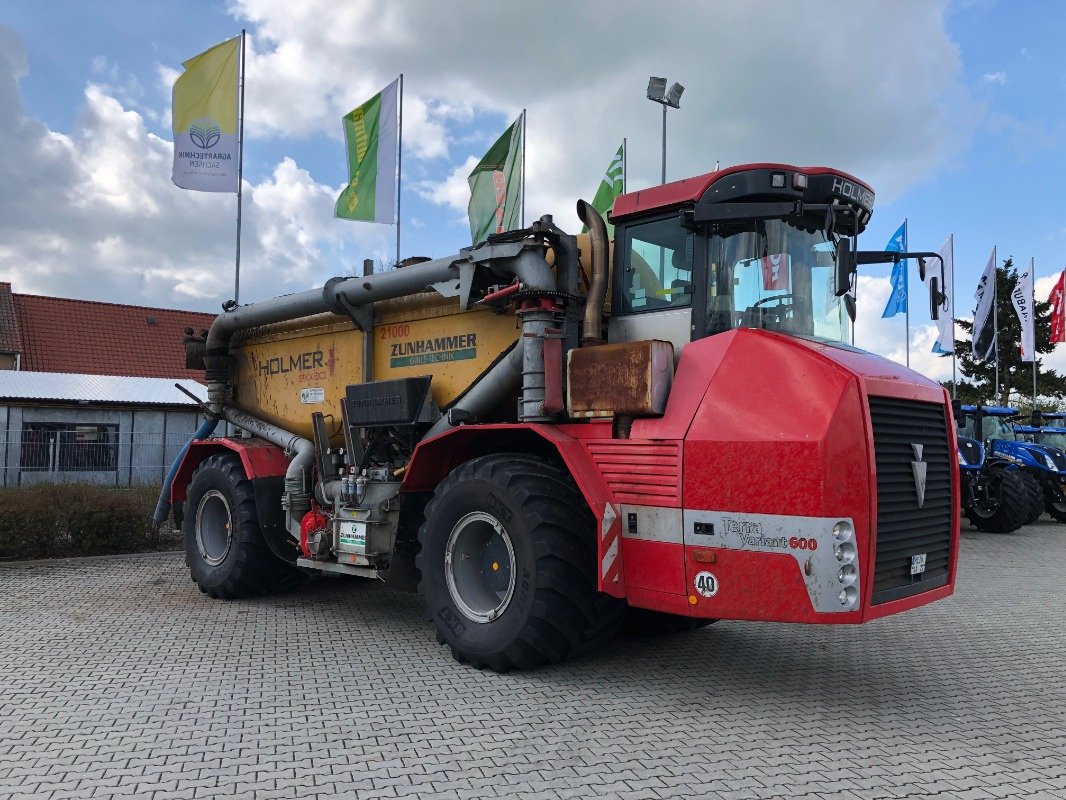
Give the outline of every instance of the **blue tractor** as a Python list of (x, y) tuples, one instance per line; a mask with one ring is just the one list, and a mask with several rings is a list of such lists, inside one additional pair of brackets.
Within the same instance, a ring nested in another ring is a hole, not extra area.
[(1066, 496), (1063, 492), (1063, 486), (1066, 481), (1066, 451), (1027, 440), (1030, 434), (1016, 432), (1011, 420), (1018, 415), (1018, 410), (1009, 407), (962, 405), (956, 418), (962, 435), (982, 441), (985, 445), (985, 469), (990, 470), (1014, 466), (1024, 475), (1030, 496), (1030, 511), (1026, 523), (1036, 522), (1045, 510), (1061, 521), (1066, 521), (1066, 513), (1060, 517), (1056, 505), (1066, 510)]
[[(1032, 426), (1015, 425), (1015, 432), (1019, 437), (1038, 444), (1047, 449), (1054, 460), (1061, 462), (1060, 454), (1066, 453), (1066, 412), (1037, 412), (1032, 419)], [(1047, 498), (1046, 509), (1049, 514), (1058, 521), (1066, 521), (1066, 480), (1059, 485), (1057, 492)]]
[(986, 470), (984, 446), (978, 440), (958, 435), (957, 446), (960, 471), (960, 499), (962, 511), (973, 527), (985, 532), (1008, 533), (1019, 529), (1030, 516), (1031, 496), (1027, 477), (1015, 467), (1002, 464)]

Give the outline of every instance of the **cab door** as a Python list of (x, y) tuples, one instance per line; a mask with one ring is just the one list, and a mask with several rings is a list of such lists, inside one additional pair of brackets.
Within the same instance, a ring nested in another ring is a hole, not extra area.
[(694, 302), (701, 276), (701, 239), (680, 225), (678, 213), (667, 216), (618, 226), (616, 230), (612, 301), (612, 314), (608, 327), (608, 339), (610, 343), (656, 339), (669, 341), (673, 344), (675, 361), (679, 359), (682, 347), (694, 338)]

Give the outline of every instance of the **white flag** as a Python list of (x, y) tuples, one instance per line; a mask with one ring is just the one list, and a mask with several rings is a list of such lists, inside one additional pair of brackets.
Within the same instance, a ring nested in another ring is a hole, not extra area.
[(996, 250), (994, 246), (975, 292), (977, 306), (974, 315), (972, 334), (972, 354), (977, 361), (987, 361), (992, 355), (996, 346), (996, 332), (994, 311), (996, 296)]
[[(944, 294), (945, 299), (939, 310), (939, 317), (935, 322), (939, 331), (937, 339), (934, 344), (934, 352), (943, 355), (949, 355), (954, 353), (955, 342), (953, 296), (952, 288), (953, 284), (953, 234), (949, 236), (938, 252), (943, 260), (944, 269), (943, 274), (943, 283), (937, 288)], [(932, 260), (928, 263), (926, 280), (935, 275), (939, 280), (941, 276), (938, 261)]]
[(1017, 284), (1012, 294), (1012, 301), (1021, 325), (1021, 360), (1027, 362), (1035, 361), (1035, 333), (1033, 297), (1034, 299), (1033, 284), (1034, 261), (1031, 257), (1029, 266), (1018, 278)]

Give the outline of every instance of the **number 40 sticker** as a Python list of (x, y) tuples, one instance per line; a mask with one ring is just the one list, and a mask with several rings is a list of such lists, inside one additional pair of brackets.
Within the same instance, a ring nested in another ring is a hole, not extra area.
[(717, 594), (719, 586), (718, 581), (715, 575), (709, 572), (703, 571), (696, 575), (694, 581), (694, 587), (697, 593), (706, 598), (714, 597)]

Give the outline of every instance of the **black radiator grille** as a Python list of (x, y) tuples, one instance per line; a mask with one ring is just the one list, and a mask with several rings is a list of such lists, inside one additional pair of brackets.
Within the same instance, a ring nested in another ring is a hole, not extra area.
[[(952, 501), (951, 461), (955, 456), (956, 436), (948, 436), (944, 405), (882, 397), (869, 397), (873, 427), (877, 482), (877, 523), (872, 604), (878, 604), (920, 593), (946, 584), (949, 578), (954, 505)], [(914, 444), (922, 447), (922, 460), (927, 464), (924, 503), (920, 509), (912, 462), (916, 459)], [(923, 553), (927, 556), (925, 572), (911, 576), (911, 557)]]

